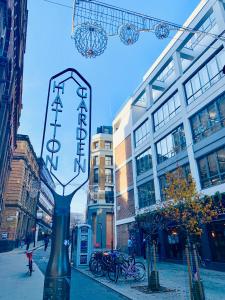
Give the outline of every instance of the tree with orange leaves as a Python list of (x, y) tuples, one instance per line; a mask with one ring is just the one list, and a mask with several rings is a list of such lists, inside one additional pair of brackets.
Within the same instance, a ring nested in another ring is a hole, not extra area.
[(168, 220), (174, 221), (177, 225), (177, 227), (181, 227), (186, 233), (188, 237), (195, 236), (200, 236), (202, 233), (202, 225), (210, 222), (219, 215), (218, 214), (217, 210), (213, 204), (212, 198), (198, 193), (196, 188), (196, 184), (191, 175), (190, 174), (186, 180), (183, 175), (182, 169), (178, 168), (175, 172), (166, 174), (167, 188), (165, 189), (166, 199), (167, 201), (163, 203), (163, 207), (162, 212), (163, 216)]
[(186, 254), (188, 266), (191, 299), (196, 300), (205, 300), (204, 288), (200, 278), (200, 274), (198, 262), (198, 256), (196, 247), (194, 241), (194, 239), (202, 234), (202, 225), (209, 223), (218, 216), (218, 211), (213, 202), (212, 198), (198, 193), (196, 188), (196, 184), (191, 175), (186, 178), (183, 175), (182, 168), (178, 168), (175, 172), (167, 174), (166, 178), (167, 182), (167, 187), (165, 190), (166, 200), (163, 204), (163, 207), (161, 213), (166, 220), (165, 224), (172, 223), (182, 231), (182, 230), (186, 233), (187, 241)]

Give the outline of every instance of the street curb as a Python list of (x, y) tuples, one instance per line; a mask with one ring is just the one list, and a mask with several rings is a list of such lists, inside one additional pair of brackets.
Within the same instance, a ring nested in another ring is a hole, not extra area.
[(128, 299), (129, 300), (134, 300), (123, 293), (111, 287), (100, 281), (99, 281), (95, 278), (90, 276), (81, 270), (74, 267), (71, 267), (75, 270), (86, 276), (96, 282), (97, 282), (103, 286), (108, 288), (109, 289), (113, 290), (113, 291), (122, 296)]

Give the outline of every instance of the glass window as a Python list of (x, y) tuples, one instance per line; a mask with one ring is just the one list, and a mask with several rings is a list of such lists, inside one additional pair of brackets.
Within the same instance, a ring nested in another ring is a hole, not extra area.
[(114, 194), (113, 187), (109, 186), (105, 186), (105, 197), (106, 203), (113, 203), (114, 201)]
[(192, 132), (193, 136), (194, 142), (197, 142), (211, 135), (221, 129), (225, 124), (225, 93), (224, 93), (213, 101), (200, 111), (193, 116), (190, 121), (191, 121)]
[(177, 93), (170, 98), (157, 110), (156, 111), (153, 116), (154, 116), (154, 130), (156, 131), (162, 127), (163, 126), (177, 114), (181, 104), (180, 103), (180, 99), (178, 93)]
[(225, 95), (223, 95), (223, 96), (219, 98), (218, 104), (218, 108), (220, 116), (220, 119), (222, 123), (222, 127), (223, 126), (225, 125)]
[(202, 188), (207, 188), (211, 186), (220, 184), (221, 183), (225, 182), (225, 148), (221, 148), (221, 149), (215, 151), (203, 157), (198, 160), (198, 164), (200, 176), (200, 180), (201, 182)]
[[(215, 16), (213, 12), (207, 17), (207, 18), (202, 25), (198, 26), (196, 29), (203, 32), (211, 32), (213, 31), (216, 24)], [(204, 34), (194, 33), (191, 38), (184, 47), (185, 48), (192, 50), (194, 50), (198, 45), (201, 46), (201, 50), (202, 48), (202, 46), (200, 42), (204, 39), (208, 37)]]
[(94, 183), (98, 183), (99, 179), (99, 169), (94, 169)]
[(216, 83), (224, 75), (222, 71), (222, 67), (223, 69), (225, 55), (220, 53), (224, 52), (224, 48), (223, 50), (218, 53), (190, 79), (185, 83), (185, 88), (187, 99), (188, 105), (196, 99), (210, 87)]
[(137, 147), (144, 143), (147, 139), (149, 137), (150, 131), (149, 125), (149, 121), (148, 119), (138, 127), (134, 132), (135, 147)]
[(105, 149), (107, 150), (111, 150), (112, 148), (112, 142), (110, 141), (105, 141)]
[(93, 164), (94, 166), (98, 166), (99, 164), (99, 156), (94, 156), (93, 159)]
[(147, 150), (136, 157), (136, 166), (137, 176), (142, 174), (151, 169), (152, 169), (152, 156), (151, 149), (149, 149)]
[(203, 91), (204, 92), (210, 87), (210, 83), (208, 82), (210, 82), (209, 75), (206, 68), (204, 68), (199, 71), (199, 76)]
[(156, 144), (157, 154), (158, 163), (160, 163), (180, 152), (185, 149), (186, 149), (186, 142), (183, 125), (181, 125), (172, 132), (167, 136), (161, 140)]
[(225, 173), (225, 149), (222, 149), (217, 152), (219, 167), (219, 169), (221, 173)]
[(105, 156), (105, 165), (108, 166), (112, 166), (113, 164), (113, 157), (111, 156)]
[(111, 169), (105, 169), (105, 182), (108, 183), (112, 184), (113, 182), (113, 170)]
[(150, 181), (139, 186), (138, 187), (138, 194), (139, 208), (142, 208), (147, 207), (156, 203), (155, 199), (155, 195), (154, 182), (155, 181), (151, 180)]
[(99, 142), (94, 142), (94, 149), (98, 149), (99, 147)]

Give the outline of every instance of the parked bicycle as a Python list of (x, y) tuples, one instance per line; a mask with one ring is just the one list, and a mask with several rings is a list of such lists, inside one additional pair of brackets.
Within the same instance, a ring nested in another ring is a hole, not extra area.
[(123, 255), (120, 255), (120, 256), (116, 258), (114, 264), (112, 264), (110, 269), (108, 271), (108, 276), (110, 280), (116, 283), (118, 280), (120, 276), (122, 276), (126, 279), (128, 278), (132, 278), (137, 281), (138, 281), (142, 280), (145, 276), (146, 271), (145, 266), (144, 264), (140, 262), (136, 262), (135, 258), (130, 256), (127, 260)]
[(93, 253), (89, 263), (89, 268), (90, 270), (95, 276), (100, 277), (107, 275), (109, 269), (114, 261), (114, 256), (115, 258), (118, 254), (118, 251), (116, 250), (112, 251), (106, 251), (102, 252), (102, 251), (95, 252)]

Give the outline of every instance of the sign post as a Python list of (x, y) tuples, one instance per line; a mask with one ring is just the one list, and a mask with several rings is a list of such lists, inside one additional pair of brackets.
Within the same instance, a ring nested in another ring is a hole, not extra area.
[(52, 243), (50, 255), (45, 277), (43, 300), (70, 300), (70, 294), (71, 268), (69, 260), (69, 245), (70, 207), (73, 197), (80, 188), (87, 183), (89, 177), (90, 167), (91, 116), (92, 89), (90, 85), (79, 72), (74, 69), (70, 68), (55, 75), (50, 79), (48, 93), (42, 143), (41, 155), (56, 185), (56, 190), (53, 190), (43, 178), (41, 178), (45, 183), (53, 194), (55, 203), (53, 219), (52, 234)]

